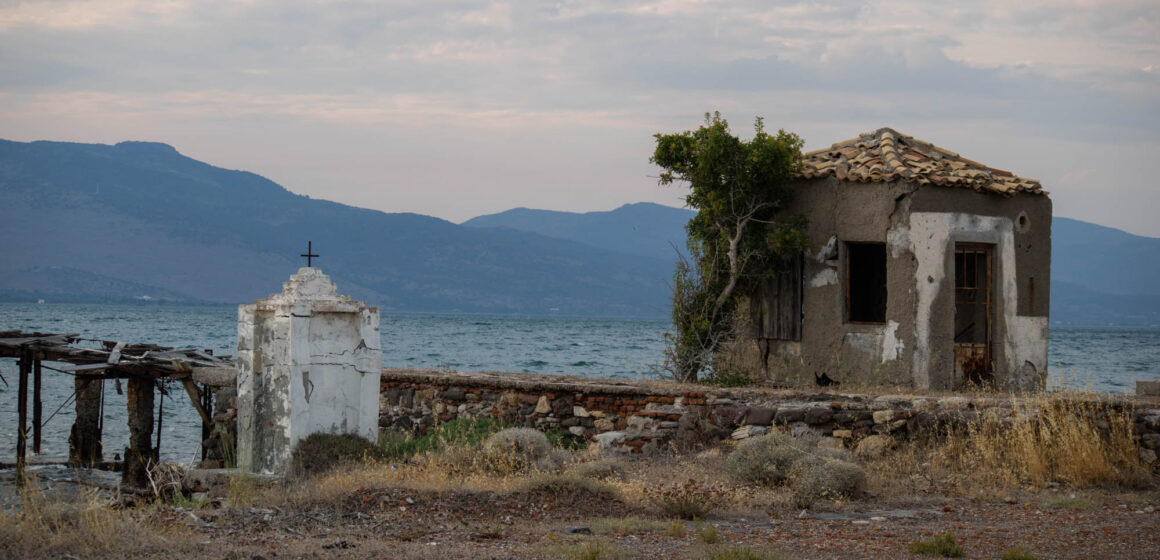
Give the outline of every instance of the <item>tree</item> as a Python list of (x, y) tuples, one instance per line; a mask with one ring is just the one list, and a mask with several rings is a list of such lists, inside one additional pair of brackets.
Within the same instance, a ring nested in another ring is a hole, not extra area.
[(792, 182), (801, 158), (802, 139), (781, 129), (774, 136), (765, 132), (762, 118), (756, 118), (754, 138), (745, 142), (732, 134), (726, 120), (716, 113), (705, 115), (705, 123), (695, 131), (654, 135), (656, 148), (650, 161), (662, 168), (659, 184), (687, 183), (690, 189), (685, 203), (699, 212), (687, 224), (689, 259), (679, 262), (674, 276), (673, 317), (675, 329), (666, 352), (668, 369), (679, 381), (696, 381), (701, 371), (711, 367), (713, 356), (720, 344), (735, 337), (735, 313), (740, 296), (750, 294), (762, 279), (778, 273), (786, 256), (799, 254), (806, 246), (804, 217), (780, 215), (793, 196)]

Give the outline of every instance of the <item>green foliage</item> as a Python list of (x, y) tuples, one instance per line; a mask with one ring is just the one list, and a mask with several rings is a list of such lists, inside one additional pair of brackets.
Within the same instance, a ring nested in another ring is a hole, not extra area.
[(503, 429), (503, 423), (493, 418), (477, 418), (475, 419), (456, 419), (434, 426), (422, 436), (417, 438), (407, 433), (395, 431), (382, 431), (376, 444), (385, 458), (405, 458), (447, 447), (473, 445), (479, 444), (491, 435)]
[(1004, 551), (1001, 556), (1001, 560), (1037, 560), (1037, 557), (1030, 551), (1022, 547), (1014, 547)]
[(746, 546), (723, 546), (721, 547), (713, 547), (706, 552), (704, 557), (708, 560), (779, 560), (785, 557), (780, 554), (760, 548), (756, 549)]
[(569, 451), (575, 451), (587, 448), (587, 443), (584, 439), (564, 430), (549, 430), (544, 433), (552, 447)]
[(702, 524), (698, 522), (696, 529), (697, 536), (700, 541), (707, 544), (717, 544), (720, 540), (719, 533), (715, 526), (710, 524)]
[(729, 456), (726, 463), (728, 471), (737, 478), (747, 483), (765, 486), (777, 486), (785, 483), (795, 462), (803, 456), (808, 444), (787, 435), (774, 433), (744, 440)]
[(755, 136), (747, 142), (733, 135), (726, 120), (715, 112), (695, 131), (654, 135), (656, 148), (650, 161), (662, 167), (659, 184), (688, 183), (690, 190), (685, 203), (699, 212), (687, 225), (690, 260), (679, 263), (674, 274), (673, 315), (675, 330), (668, 338), (667, 366), (680, 381), (695, 381), (702, 370), (711, 367), (713, 351), (722, 342), (732, 337), (733, 315), (741, 295), (749, 294), (761, 280), (776, 274), (786, 259), (806, 248), (805, 217), (780, 215), (793, 196), (791, 184), (801, 157), (802, 139), (781, 129), (775, 135), (767, 133), (760, 117), (755, 122)]
[(381, 453), (377, 447), (366, 439), (353, 434), (333, 434), (315, 433), (298, 442), (292, 452), (293, 469), (296, 476), (314, 476), (325, 472), (339, 465), (365, 459), (376, 459), (381, 457)]
[(956, 542), (953, 534), (948, 532), (924, 541), (915, 541), (909, 545), (908, 550), (910, 553), (936, 557), (962, 557), (965, 553), (963, 547)]

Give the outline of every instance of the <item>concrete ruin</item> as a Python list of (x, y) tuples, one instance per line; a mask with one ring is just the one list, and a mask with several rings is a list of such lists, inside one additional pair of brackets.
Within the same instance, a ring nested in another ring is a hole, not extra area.
[(1052, 204), (1038, 182), (988, 167), (922, 141), (886, 128), (803, 155), (795, 201), (784, 212), (808, 217), (809, 250), (789, 270), (751, 294), (746, 320), (751, 337), (731, 352), (757, 364), (772, 383), (810, 383), (818, 373), (848, 384), (900, 385), (933, 390), (957, 389), (971, 382), (989, 383), (1006, 390), (1029, 391), (1043, 388), (1047, 369)]
[(378, 430), (381, 355), (379, 310), (337, 293), (337, 286), (318, 268), (303, 267), (284, 284), (283, 292), (239, 307), (237, 372), (237, 464), (241, 470), (258, 474), (287, 475), (292, 469), (291, 451), (299, 441), (314, 433), (350, 433), (375, 441)]

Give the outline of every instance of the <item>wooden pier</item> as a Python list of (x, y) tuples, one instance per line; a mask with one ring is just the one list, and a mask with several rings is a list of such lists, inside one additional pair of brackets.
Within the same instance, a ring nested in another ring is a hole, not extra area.
[[(18, 358), (18, 415), (16, 461), (18, 473), (22, 477), (27, 455), (29, 432), (28, 404), (29, 380), (32, 392), (31, 436), (33, 453), (39, 454), (43, 424), (41, 390), (43, 369), (74, 376), (75, 391), (66, 401), (75, 399), (76, 416), (69, 439), (69, 464), (92, 466), (103, 460), (101, 443), (103, 398), (102, 384), (106, 379), (126, 380), (129, 445), (123, 456), (122, 483), (127, 486), (144, 487), (148, 484), (148, 469), (158, 462), (162, 416), (153, 414), (155, 391), (159, 394), (161, 408), (168, 393), (164, 382), (179, 382), (202, 419), (204, 440), (213, 426), (211, 391), (198, 379), (210, 379), (233, 375), (234, 365), (229, 359), (213, 356), (211, 351), (181, 350), (149, 344), (139, 344), (83, 338), (76, 334), (54, 334), (34, 332), (4, 331), (0, 333), (0, 357)], [(153, 435), (156, 422), (156, 441)]]

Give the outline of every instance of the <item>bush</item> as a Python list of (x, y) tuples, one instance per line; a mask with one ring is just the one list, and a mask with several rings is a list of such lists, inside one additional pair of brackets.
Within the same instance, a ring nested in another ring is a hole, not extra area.
[(488, 468), (499, 472), (510, 473), (524, 471), (531, 469), (546, 469), (551, 467), (551, 444), (544, 434), (534, 429), (526, 428), (510, 428), (494, 433), (484, 441), (482, 448), (482, 457)]
[(1021, 547), (1015, 547), (1005, 550), (1001, 557), (1001, 560), (1037, 560), (1037, 557), (1032, 553), (1026, 549)]
[(598, 461), (584, 463), (576, 467), (574, 473), (580, 477), (597, 480), (616, 480), (623, 481), (626, 477), (626, 470), (624, 465), (618, 461), (612, 460), (600, 460)]
[(805, 456), (795, 463), (790, 474), (790, 483), (793, 489), (795, 506), (808, 507), (821, 498), (845, 498), (852, 497), (862, 492), (866, 485), (866, 476), (864, 471), (859, 465), (846, 461), (815, 456)]
[(405, 432), (395, 431), (380, 431), (378, 446), (384, 456), (394, 458), (406, 458), (444, 448), (456, 446), (476, 445), (503, 428), (502, 422), (491, 418), (478, 418), (474, 419), (456, 419), (434, 426), (422, 437), (414, 437)]
[(908, 551), (913, 554), (919, 554), (927, 556), (944, 557), (962, 557), (965, 553), (963, 547), (956, 542), (953, 534), (948, 532), (934, 537), (925, 541), (915, 541), (909, 545)]
[(744, 440), (728, 458), (726, 467), (730, 473), (744, 482), (766, 486), (775, 486), (784, 484), (794, 463), (803, 456), (808, 445), (784, 434), (771, 434)]
[(587, 447), (587, 442), (581, 437), (575, 435), (570, 432), (562, 430), (550, 430), (545, 433), (552, 447), (570, 451), (575, 451), (583, 449)]
[(731, 501), (730, 492), (725, 488), (716, 484), (703, 484), (691, 478), (688, 481), (671, 485), (645, 489), (645, 495), (648, 500), (661, 511), (665, 517), (674, 517), (682, 519), (698, 519), (719, 508), (728, 505)]
[(729, 546), (727, 547), (714, 547), (708, 550), (704, 557), (709, 560), (780, 560), (783, 556), (774, 552), (763, 549), (756, 549), (746, 546)]
[(333, 434), (315, 433), (298, 442), (292, 453), (293, 468), (295, 476), (315, 476), (326, 472), (339, 465), (369, 458), (377, 459), (383, 456), (378, 448), (368, 440), (353, 434)]

